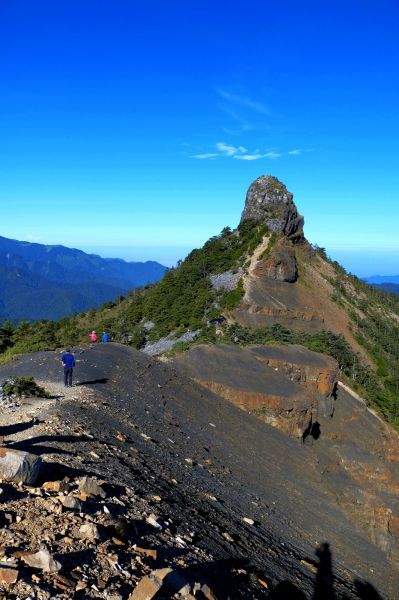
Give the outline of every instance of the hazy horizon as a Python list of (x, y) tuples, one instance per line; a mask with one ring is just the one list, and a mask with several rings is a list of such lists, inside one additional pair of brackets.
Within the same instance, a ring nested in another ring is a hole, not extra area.
[[(135, 262), (155, 261), (167, 267), (175, 267), (178, 261), (183, 260), (193, 249), (202, 247), (205, 242), (211, 237), (218, 234), (220, 230), (212, 233), (205, 239), (183, 246), (153, 246), (149, 245), (141, 246), (129, 246), (90, 244), (69, 245), (61, 240), (54, 244), (48, 244), (41, 240), (11, 238), (19, 241), (49, 245), (59, 245), (79, 250), (89, 254), (96, 254), (104, 258), (115, 258)], [(324, 247), (329, 258), (338, 262), (349, 272), (361, 278), (371, 277), (375, 275), (386, 276), (395, 276), (399, 274), (399, 254), (383, 248), (372, 252), (366, 249), (354, 247), (333, 247), (323, 246), (317, 241), (307, 238), (311, 244)]]
[[(399, 274), (399, 256), (395, 255), (390, 256), (384, 254), (382, 258), (378, 253), (374, 254), (367, 254), (362, 250), (330, 249), (326, 248), (327, 255), (332, 259), (340, 263), (349, 272), (361, 278), (370, 277), (375, 275), (388, 276), (394, 276)], [(169, 252), (165, 252), (165, 248), (137, 247), (90, 246), (78, 248), (85, 252), (90, 253), (98, 254), (104, 258), (120, 258), (127, 261), (138, 261), (143, 262), (149, 260), (154, 260), (168, 267), (176, 266), (177, 261), (185, 258), (192, 249), (201, 247), (204, 244), (200, 244), (191, 246), (183, 247), (179, 250), (171, 247)], [(365, 260), (368, 266), (364, 267)]]

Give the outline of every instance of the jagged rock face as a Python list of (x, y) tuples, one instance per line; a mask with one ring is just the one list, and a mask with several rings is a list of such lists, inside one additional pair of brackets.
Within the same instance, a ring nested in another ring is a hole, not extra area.
[(277, 178), (272, 176), (261, 176), (252, 183), (247, 192), (244, 210), (241, 217), (241, 221), (248, 219), (254, 219), (264, 221), (272, 232), (281, 232), (292, 240), (299, 241), (304, 238), (303, 233), (304, 218), (299, 215), (295, 204), (293, 201), (293, 196)]
[(308, 350), (298, 345), (272, 345), (270, 346), (258, 346), (250, 349), (257, 359), (280, 373), (292, 381), (302, 385), (313, 397), (317, 399), (316, 408), (313, 412), (313, 421), (322, 417), (332, 417), (335, 407), (335, 395), (337, 383), (340, 375), (340, 371), (337, 361), (331, 357)]
[(253, 273), (255, 277), (267, 277), (277, 281), (293, 283), (297, 280), (298, 276), (297, 262), (296, 261), (295, 250), (290, 242), (284, 238), (281, 238), (275, 245), (269, 257), (263, 260), (259, 261)]

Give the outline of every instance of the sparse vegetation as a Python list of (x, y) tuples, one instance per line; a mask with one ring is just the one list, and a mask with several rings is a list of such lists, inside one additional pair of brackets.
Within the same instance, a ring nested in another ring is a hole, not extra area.
[(174, 331), (182, 333), (188, 329), (202, 329), (207, 320), (218, 315), (221, 307), (230, 309), (238, 304), (243, 294), (243, 286), (241, 281), (236, 290), (223, 292), (212, 290), (209, 274), (218, 274), (228, 270), (236, 271), (248, 258), (260, 243), (267, 230), (266, 226), (254, 220), (249, 219), (241, 223), (235, 232), (226, 226), (218, 236), (213, 237), (200, 249), (193, 250), (186, 259), (178, 267), (167, 272), (160, 282), (132, 291), (127, 297), (121, 296), (112, 302), (107, 302), (97, 309), (93, 309), (70, 318), (61, 319), (58, 323), (51, 321), (40, 321), (33, 324), (24, 322), (15, 327), (5, 323), (0, 331), (0, 349), (4, 361), (14, 355), (41, 350), (48, 350), (68, 345), (74, 345), (87, 338), (87, 332), (94, 328), (99, 331), (107, 330), (113, 340), (130, 344), (139, 349), (144, 344), (146, 333), (142, 326), (143, 319), (153, 321), (154, 327), (146, 334), (152, 342)]
[(222, 309), (232, 309), (237, 307), (240, 303), (245, 293), (244, 288), (243, 280), (240, 279), (235, 289), (224, 293), (220, 304)]
[(263, 251), (259, 257), (259, 260), (263, 260), (268, 258), (271, 254), (272, 250), (276, 243), (281, 237), (281, 234), (275, 233), (277, 232), (273, 232), (270, 236), (268, 244), (264, 251)]

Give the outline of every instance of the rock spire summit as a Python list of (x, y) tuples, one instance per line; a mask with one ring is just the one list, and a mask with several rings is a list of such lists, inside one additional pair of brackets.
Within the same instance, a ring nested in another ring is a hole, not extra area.
[(289, 192), (284, 184), (279, 181), (275, 176), (267, 175), (258, 178), (252, 183), (247, 192), (245, 206), (241, 218), (241, 222), (247, 219), (254, 219), (264, 221), (272, 232), (281, 232), (293, 241), (300, 241), (304, 239), (303, 229), (304, 219), (298, 212), (295, 204), (293, 200), (293, 194)]

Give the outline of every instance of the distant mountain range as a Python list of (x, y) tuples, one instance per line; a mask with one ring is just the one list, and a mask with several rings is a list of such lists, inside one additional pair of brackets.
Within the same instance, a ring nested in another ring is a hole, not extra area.
[(389, 283), (383, 283), (381, 284), (373, 284), (377, 287), (379, 287), (385, 290), (386, 291), (399, 295), (399, 284)]
[(129, 262), (119, 259), (107, 259), (75, 249), (71, 249), (60, 245), (53, 246), (14, 240), (0, 236), (0, 323), (7, 319), (14, 321), (48, 319), (53, 320), (98, 306), (135, 287), (139, 287), (158, 281), (168, 268), (154, 261), (140, 262)]
[(399, 295), (399, 275), (388, 276), (384, 275), (375, 275), (370, 277), (364, 278), (364, 281), (374, 286), (379, 287), (389, 292)]
[(375, 275), (368, 277), (364, 278), (365, 281), (371, 284), (380, 284), (384, 283), (399, 284), (399, 275), (394, 275), (390, 276), (384, 275)]

